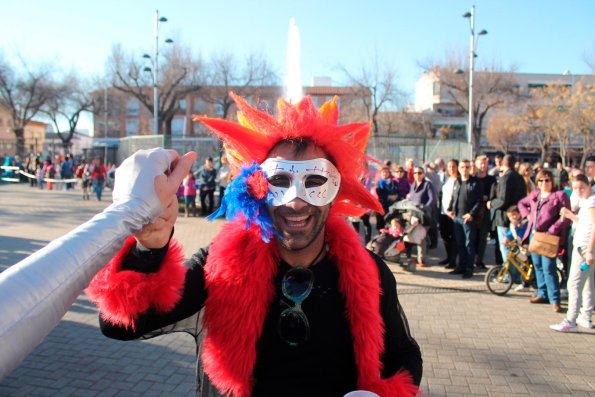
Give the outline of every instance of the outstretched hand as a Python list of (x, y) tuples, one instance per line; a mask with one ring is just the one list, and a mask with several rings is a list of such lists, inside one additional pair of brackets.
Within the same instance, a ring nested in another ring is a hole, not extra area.
[(155, 190), (163, 208), (162, 212), (152, 223), (145, 225), (141, 231), (135, 235), (136, 240), (142, 245), (147, 248), (162, 248), (167, 244), (178, 215), (178, 202), (176, 194), (179, 187), (185, 177), (196, 159), (196, 153), (192, 152), (187, 153), (180, 158), (176, 151), (172, 151), (172, 168), (169, 175), (164, 174), (160, 175), (155, 178)]
[(176, 151), (157, 148), (150, 150), (140, 150), (125, 160), (117, 170), (113, 195), (114, 204), (120, 204), (125, 205), (126, 210), (139, 220), (144, 226), (142, 231), (138, 233), (137, 240), (147, 248), (161, 248), (167, 243), (173, 224), (177, 218), (177, 204), (176, 193), (183, 179), (196, 159), (196, 153), (190, 152), (180, 157)]

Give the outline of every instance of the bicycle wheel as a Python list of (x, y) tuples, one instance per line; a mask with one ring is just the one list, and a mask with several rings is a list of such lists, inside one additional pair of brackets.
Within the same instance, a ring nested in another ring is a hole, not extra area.
[(508, 269), (502, 266), (492, 267), (486, 274), (485, 277), (485, 282), (487, 287), (489, 291), (495, 294), (500, 296), (504, 295), (511, 289), (513, 282), (511, 275)]

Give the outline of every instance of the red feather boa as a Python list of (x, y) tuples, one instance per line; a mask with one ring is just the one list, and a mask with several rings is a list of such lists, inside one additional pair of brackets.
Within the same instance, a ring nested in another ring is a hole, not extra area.
[[(208, 295), (204, 310), (204, 325), (207, 330), (201, 357), (205, 370), (212, 382), (222, 393), (237, 397), (246, 397), (251, 394), (253, 369), (257, 356), (257, 344), (262, 332), (263, 323), (274, 294), (273, 279), (277, 271), (279, 253), (276, 244), (265, 244), (256, 228), (246, 231), (242, 222), (225, 224), (209, 249), (205, 270)], [(326, 225), (326, 240), (330, 248), (329, 255), (339, 269), (339, 287), (346, 300), (346, 311), (354, 342), (355, 357), (358, 370), (358, 388), (372, 391), (383, 397), (415, 396), (419, 391), (410, 374), (404, 370), (387, 379), (382, 379), (380, 375), (382, 368), (381, 356), (384, 350), (384, 323), (379, 311), (381, 291), (377, 266), (368, 252), (364, 249), (356, 232), (345, 220), (337, 216), (330, 216)], [(134, 275), (128, 274), (118, 277), (118, 262), (123, 256), (120, 252), (91, 284), (101, 283), (103, 288), (93, 285), (93, 299), (99, 303), (102, 314), (106, 320), (119, 324), (133, 326), (134, 315), (144, 310), (151, 304), (164, 308), (175, 303), (159, 299), (159, 303), (138, 299), (122, 298), (115, 295), (142, 292), (146, 297), (156, 296), (156, 292), (163, 288), (169, 291), (177, 290), (178, 297), (183, 286), (183, 277), (156, 288), (156, 283), (150, 294), (139, 282), (139, 277), (148, 282), (151, 275)], [(182, 269), (179, 253), (171, 255), (171, 248), (159, 273), (169, 278), (173, 269)], [(128, 277), (135, 280), (131, 283), (119, 281)], [(121, 284), (114, 289), (112, 278)], [(134, 290), (126, 290), (133, 285)], [(109, 296), (102, 299), (101, 294)]]
[(183, 264), (184, 258), (182, 246), (176, 241), (172, 240), (159, 272), (147, 274), (129, 270), (121, 270), (121, 262), (136, 243), (135, 238), (131, 236), (126, 241), (122, 249), (112, 259), (93, 279), (86, 290), (87, 295), (99, 308), (103, 319), (115, 325), (134, 328), (134, 320), (137, 314), (147, 311), (151, 307), (160, 312), (166, 312), (172, 309), (180, 299), (185, 278), (186, 268)]

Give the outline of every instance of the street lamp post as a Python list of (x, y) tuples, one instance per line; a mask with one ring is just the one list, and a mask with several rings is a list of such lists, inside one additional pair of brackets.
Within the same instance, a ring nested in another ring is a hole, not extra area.
[(477, 56), (475, 52), (475, 49), (479, 36), (488, 34), (486, 30), (479, 31), (476, 38), (474, 22), (475, 8), (473, 4), (470, 12), (467, 12), (462, 16), (469, 19), (470, 27), (470, 43), (469, 66), (469, 82), (468, 105), (468, 124), (467, 128), (468, 132), (468, 143), (471, 147), (473, 158), (473, 132), (474, 128), (473, 111), (473, 80), (475, 59)]
[[(166, 17), (159, 17), (159, 11), (156, 9), (155, 16), (155, 48), (154, 57), (152, 57), (148, 54), (144, 54), (143, 57), (151, 61), (152, 68), (148, 67), (144, 67), (144, 71), (152, 72), (154, 99), (153, 97), (154, 109), (153, 113), (154, 119), (154, 133), (159, 135), (159, 88), (158, 84), (159, 68), (159, 24), (168, 21)], [(173, 43), (172, 39), (166, 39), (165, 43)]]

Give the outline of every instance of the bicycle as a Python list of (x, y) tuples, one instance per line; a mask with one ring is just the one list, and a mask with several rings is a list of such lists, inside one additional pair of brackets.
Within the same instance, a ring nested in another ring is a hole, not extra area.
[[(513, 284), (513, 279), (509, 269), (511, 265), (517, 269), (523, 281), (535, 286), (534, 266), (531, 262), (528, 250), (514, 240), (507, 243), (510, 248), (507, 259), (502, 266), (497, 266), (490, 269), (485, 276), (485, 282), (488, 289), (491, 293), (502, 296), (506, 294), (511, 288)], [(564, 273), (557, 265), (556, 269), (560, 285), (562, 285), (564, 278)]]

